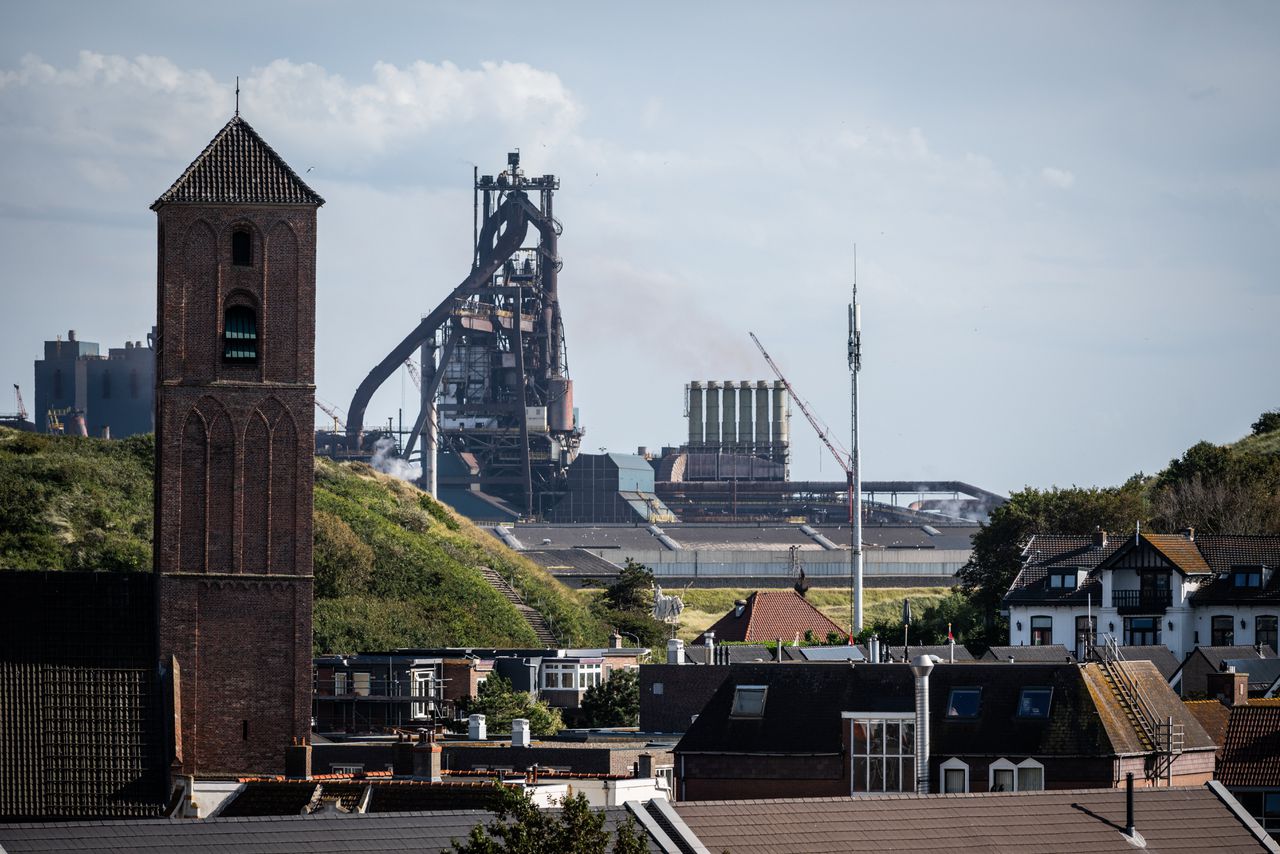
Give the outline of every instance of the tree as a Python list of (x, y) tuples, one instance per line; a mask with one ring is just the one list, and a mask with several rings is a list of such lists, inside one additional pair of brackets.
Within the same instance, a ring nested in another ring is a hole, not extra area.
[(626, 727), (638, 725), (639, 701), (639, 690), (638, 673), (630, 670), (614, 670), (608, 680), (588, 689), (581, 705), (589, 727)]
[(467, 714), (485, 714), (487, 728), (496, 732), (508, 731), (513, 720), (520, 718), (529, 720), (531, 732), (536, 735), (553, 735), (564, 726), (559, 710), (550, 708), (542, 701), (535, 701), (528, 692), (514, 690), (510, 681), (497, 674), (491, 674), (480, 687), (477, 696), (465, 704)]
[(465, 842), (454, 842), (452, 849), (457, 854), (498, 854), (505, 851), (514, 854), (611, 854), (641, 854), (648, 850), (636, 824), (630, 816), (612, 834), (605, 828), (605, 813), (592, 810), (586, 797), (581, 793), (565, 798), (557, 811), (540, 810), (525, 791), (499, 785), (498, 803), (494, 807), (495, 818), (487, 824), (476, 824)]
[(1278, 430), (1280, 430), (1280, 409), (1267, 411), (1261, 414), (1257, 420), (1251, 425), (1252, 435), (1260, 435)]
[(647, 613), (652, 607), (655, 578), (651, 570), (645, 565), (627, 558), (617, 580), (606, 588), (604, 600), (610, 610), (626, 612), (642, 611)]
[(1033, 533), (1088, 534), (1099, 528), (1113, 531), (1130, 530), (1139, 522), (1148, 523), (1151, 514), (1145, 478), (1137, 474), (1120, 487), (1076, 487), (1041, 490), (1029, 487), (1010, 496), (1009, 501), (997, 508), (972, 537), (972, 556), (958, 574), (961, 590), (983, 614), (982, 626), (969, 637), (971, 642), (986, 646), (1007, 642), (1007, 625), (998, 616), (1001, 601), (1022, 566), (1022, 551)]

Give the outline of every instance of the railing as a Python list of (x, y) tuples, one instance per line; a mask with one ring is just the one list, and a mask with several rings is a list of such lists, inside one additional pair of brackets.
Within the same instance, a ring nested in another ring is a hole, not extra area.
[(1183, 725), (1175, 722), (1172, 716), (1161, 722), (1150, 709), (1138, 685), (1121, 665), (1125, 660), (1120, 646), (1112, 634), (1105, 637), (1102, 653), (1102, 667), (1109, 676), (1122, 702), (1131, 712), (1135, 726), (1153, 750), (1153, 761), (1148, 770), (1148, 777), (1158, 782), (1162, 775), (1166, 780), (1166, 785), (1172, 785), (1172, 764), (1184, 750), (1185, 736)]
[(1172, 603), (1172, 590), (1113, 590), (1112, 597), (1112, 606), (1118, 610), (1139, 611), (1162, 611), (1170, 607)]

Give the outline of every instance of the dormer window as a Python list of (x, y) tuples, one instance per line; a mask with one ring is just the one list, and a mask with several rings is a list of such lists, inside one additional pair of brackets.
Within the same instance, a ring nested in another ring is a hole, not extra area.
[(252, 240), (252, 234), (246, 229), (238, 229), (232, 233), (231, 247), (232, 251), (232, 265), (250, 267), (253, 263)]
[(1233, 567), (1231, 575), (1232, 586), (1235, 588), (1252, 589), (1262, 588), (1262, 566), (1256, 567)]
[(256, 315), (250, 306), (232, 306), (226, 310), (224, 318), (224, 361), (229, 363), (248, 364), (256, 363), (258, 356), (258, 341)]
[(1078, 583), (1078, 574), (1076, 569), (1072, 568), (1065, 569), (1053, 569), (1048, 576), (1048, 586), (1052, 589), (1062, 589), (1066, 590), (1075, 589)]
[(730, 714), (733, 718), (762, 718), (765, 706), (767, 691), (767, 686), (740, 685), (736, 686)]

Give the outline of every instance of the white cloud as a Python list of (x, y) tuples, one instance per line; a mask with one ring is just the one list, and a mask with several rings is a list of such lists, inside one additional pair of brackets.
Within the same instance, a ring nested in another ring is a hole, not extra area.
[(1067, 189), (1073, 186), (1075, 182), (1075, 176), (1072, 172), (1059, 168), (1046, 166), (1041, 171), (1041, 178), (1050, 185), (1060, 189)]

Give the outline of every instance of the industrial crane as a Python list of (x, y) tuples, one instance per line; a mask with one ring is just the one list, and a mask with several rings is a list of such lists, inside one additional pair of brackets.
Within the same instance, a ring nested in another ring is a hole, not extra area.
[(421, 377), (417, 367), (413, 362), (411, 358), (406, 358), (404, 364), (415, 386), (421, 391), (422, 385)]
[(853, 488), (854, 472), (851, 455), (836, 446), (835, 441), (828, 436), (828, 431), (812, 412), (804, 399), (800, 397), (754, 333), (748, 332), (751, 338), (774, 373), (784, 385), (791, 397), (796, 403), (840, 468), (845, 473), (849, 487), (849, 521), (853, 523), (854, 492)]
[(345, 430), (345, 426), (342, 422), (342, 420), (334, 407), (325, 403), (318, 399), (315, 399), (315, 406), (332, 418), (334, 425), (334, 432), (337, 433)]
[(20, 420), (26, 421), (28, 417), (28, 413), (25, 407), (19, 385), (15, 383), (13, 385), (15, 392), (17, 407), (17, 414)]

